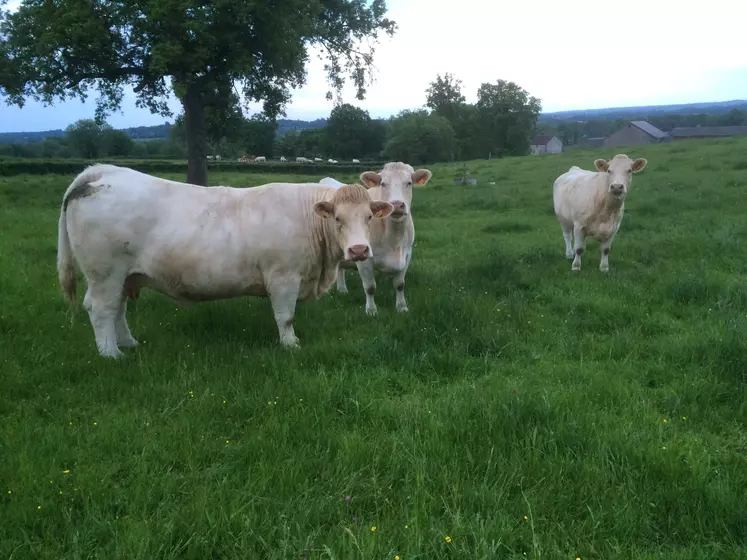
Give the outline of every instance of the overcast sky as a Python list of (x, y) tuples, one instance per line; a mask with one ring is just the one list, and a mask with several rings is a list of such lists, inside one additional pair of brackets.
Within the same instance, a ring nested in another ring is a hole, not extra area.
[[(344, 100), (367, 109), (372, 117), (387, 117), (403, 109), (423, 107), (425, 90), (438, 73), (450, 72), (462, 79), (467, 101), (474, 102), (479, 84), (500, 79), (512, 80), (542, 101), (543, 111), (747, 99), (747, 50), (743, 44), (743, 28), (747, 13), (747, 3), (734, 0), (711, 0), (688, 9), (681, 0), (631, 0), (601, 4), (593, 0), (515, 2), (476, 0), (461, 0), (457, 3), (428, 0), (388, 0), (389, 16), (400, 26), (394, 39), (383, 38), (375, 53), (376, 83), (370, 87), (365, 101), (356, 101), (351, 87), (345, 91)], [(0, 131), (31, 131), (63, 128), (78, 119), (94, 116), (95, 94), (84, 104), (74, 101), (47, 107), (30, 100), (23, 110), (0, 103)], [(312, 55), (305, 88), (296, 91), (287, 109), (287, 118), (310, 120), (328, 116), (333, 104), (325, 100), (326, 84), (321, 62)], [(161, 124), (165, 119), (135, 106), (132, 93), (126, 96), (122, 113), (112, 114), (107, 121), (116, 128)], [(176, 100), (171, 107), (180, 110)]]

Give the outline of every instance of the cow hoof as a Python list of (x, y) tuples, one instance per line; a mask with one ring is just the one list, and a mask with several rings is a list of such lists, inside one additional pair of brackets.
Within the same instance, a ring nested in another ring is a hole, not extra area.
[(565, 254), (566, 258), (569, 259), (573, 259), (575, 255), (574, 254), (572, 251), (568, 252), (568, 250)]
[(573, 271), (571, 272), (580, 272), (581, 268), (579, 264), (579, 266), (574, 265), (571, 270)]
[(373, 316), (377, 315), (378, 310), (377, 309), (376, 307), (370, 307), (372, 308), (367, 307), (366, 309), (366, 313)]
[(602, 272), (607, 273), (609, 270), (609, 266), (603, 267), (605, 266), (600, 266), (599, 270)]
[(300, 348), (299, 339), (297, 338), (293, 338), (295, 339), (290, 339), (282, 340), (281, 343), (285, 348), (292, 349), (296, 349)]
[(108, 358), (117, 359), (125, 355), (117, 348), (113, 349), (101, 349), (100, 347), (99, 352), (102, 357)]
[(118, 340), (118, 346), (122, 348), (134, 348), (139, 346), (139, 344), (137, 340), (132, 337), (131, 337), (120, 340)]
[(346, 287), (344, 288), (339, 288), (338, 286), (337, 291), (337, 292), (342, 294), (346, 294), (348, 293), (348, 289)]
[(406, 305), (404, 306), (399, 306), (397, 307), (397, 311), (401, 313), (407, 313), (409, 310), (407, 306)]

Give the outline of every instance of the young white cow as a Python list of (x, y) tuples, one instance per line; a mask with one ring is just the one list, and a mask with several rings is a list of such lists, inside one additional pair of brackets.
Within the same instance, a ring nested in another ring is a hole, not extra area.
[(555, 180), (553, 188), (554, 210), (562, 228), (566, 249), (566, 258), (573, 259), (572, 270), (579, 271), (581, 267), (581, 258), (586, 246), (586, 236), (591, 236), (600, 242), (601, 259), (599, 269), (604, 272), (609, 271), (608, 257), (613, 240), (620, 226), (624, 211), (624, 202), (627, 198), (632, 180), (632, 174), (643, 169), (647, 163), (646, 159), (631, 160), (626, 154), (618, 154), (612, 160), (596, 159), (594, 164), (597, 171), (588, 171), (575, 166)]
[(396, 292), (396, 309), (400, 312), (408, 312), (404, 290), (405, 276), (410, 263), (415, 234), (414, 224), (411, 212), (413, 185), (426, 185), (433, 174), (427, 169), (414, 170), (411, 166), (401, 162), (391, 162), (386, 164), (380, 173), (369, 171), (362, 173), (360, 177), (362, 184), (368, 188), (372, 199), (387, 201), (395, 208), (388, 217), (373, 221), (371, 225), (371, 242), (373, 257), (364, 263), (340, 263), (337, 279), (337, 290), (342, 293), (347, 293), (344, 269), (356, 266), (360, 275), (366, 295), (366, 313), (377, 314), (377, 308), (374, 297), (376, 290), (374, 269), (393, 276), (393, 282)]
[(72, 305), (76, 296), (76, 259), (89, 283), (83, 304), (89, 314), (100, 354), (111, 358), (122, 355), (118, 347), (137, 346), (126, 322), (126, 298), (137, 299), (142, 287), (151, 288), (181, 302), (197, 302), (249, 295), (270, 297), (282, 345), (298, 346), (292, 323), (297, 301), (320, 298), (334, 282), (340, 260), (361, 261), (371, 254), (369, 227), (373, 217), (384, 218), (392, 211), (392, 204), (373, 200), (360, 184), (333, 189), (316, 184), (273, 183), (253, 188), (203, 187), (161, 179), (129, 169), (110, 165), (94, 165), (77, 176), (64, 195), (59, 223), (57, 267), (63, 294)]

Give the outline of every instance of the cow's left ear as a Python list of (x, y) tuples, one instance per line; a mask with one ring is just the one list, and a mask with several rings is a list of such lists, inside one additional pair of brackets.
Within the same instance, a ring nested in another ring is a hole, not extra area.
[(321, 217), (326, 219), (334, 216), (334, 206), (331, 202), (325, 201), (320, 201), (315, 204), (313, 208), (315, 213)]
[(606, 160), (602, 159), (598, 159), (594, 161), (595, 167), (599, 172), (607, 172), (609, 168), (609, 162)]
[(380, 184), (381, 180), (381, 176), (377, 173), (373, 171), (367, 171), (362, 173), (359, 177), (363, 186), (367, 188), (372, 188), (376, 187)]
[(389, 203), (384, 201), (372, 201), (370, 204), (371, 211), (372, 211), (375, 218), (384, 218), (390, 215), (393, 210), (393, 206)]
[(643, 158), (639, 158), (634, 161), (632, 165), (632, 170), (633, 172), (637, 172), (641, 170), (646, 166), (647, 162), (647, 160)]
[(412, 180), (413, 184), (418, 185), (425, 185), (429, 181), (432, 176), (432, 172), (427, 169), (417, 169), (412, 175)]

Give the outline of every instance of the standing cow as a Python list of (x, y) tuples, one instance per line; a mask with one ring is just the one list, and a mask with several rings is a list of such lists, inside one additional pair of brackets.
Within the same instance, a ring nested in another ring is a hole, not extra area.
[(608, 257), (613, 240), (620, 226), (624, 211), (624, 203), (627, 197), (632, 180), (632, 174), (641, 170), (646, 166), (648, 160), (640, 158), (632, 161), (626, 154), (618, 154), (612, 160), (596, 159), (594, 164), (597, 171), (590, 171), (574, 166), (555, 180), (553, 188), (554, 210), (562, 228), (566, 249), (566, 257), (573, 260), (572, 271), (581, 271), (581, 258), (586, 246), (586, 236), (591, 236), (600, 242), (601, 259), (599, 269), (606, 273), (609, 269)]
[(404, 290), (405, 276), (410, 263), (415, 234), (414, 224), (411, 212), (413, 185), (423, 186), (430, 180), (432, 173), (427, 169), (414, 170), (410, 165), (400, 162), (388, 162), (380, 173), (366, 171), (360, 175), (361, 183), (367, 187), (372, 198), (389, 202), (393, 207), (393, 211), (387, 217), (374, 221), (371, 226), (371, 242), (373, 257), (364, 263), (340, 263), (337, 279), (337, 290), (342, 293), (347, 293), (344, 269), (357, 266), (366, 295), (366, 313), (377, 314), (377, 308), (374, 297), (376, 290), (375, 269), (393, 276), (393, 282), (396, 293), (396, 309), (400, 312), (408, 312)]
[(299, 346), (292, 324), (297, 301), (320, 298), (334, 282), (340, 260), (364, 261), (371, 253), (369, 226), (373, 217), (384, 218), (392, 211), (392, 204), (373, 200), (361, 185), (347, 185), (336, 190), (316, 184), (273, 183), (254, 188), (202, 187), (153, 177), (128, 168), (99, 164), (88, 168), (76, 177), (64, 195), (59, 223), (57, 266), (62, 292), (72, 305), (76, 296), (76, 260), (89, 283), (83, 304), (89, 314), (100, 355), (114, 358), (122, 355), (118, 347), (137, 346), (126, 322), (126, 298), (138, 299), (141, 288), (148, 287), (181, 302), (197, 302), (249, 295), (270, 297), (282, 345)]

